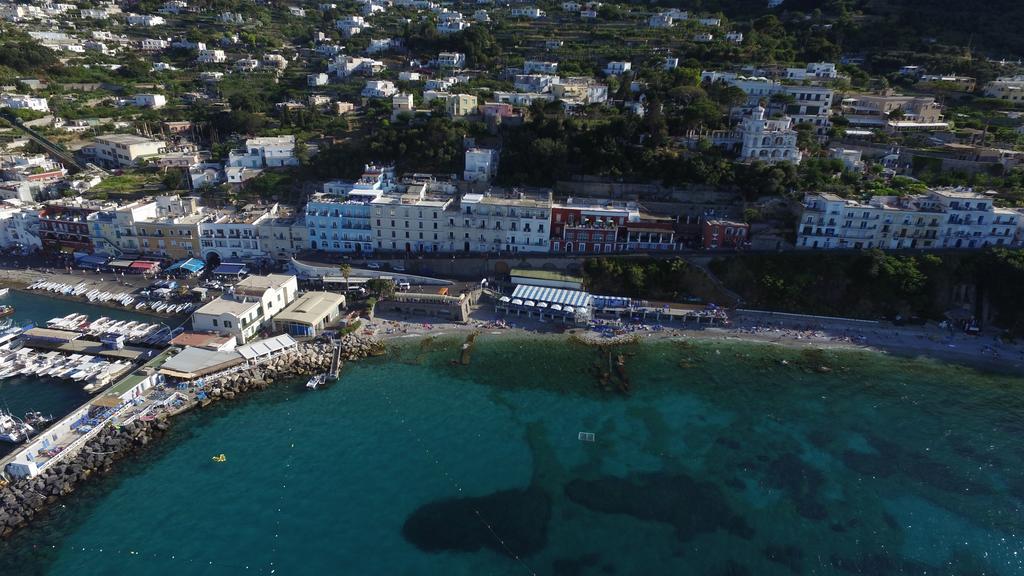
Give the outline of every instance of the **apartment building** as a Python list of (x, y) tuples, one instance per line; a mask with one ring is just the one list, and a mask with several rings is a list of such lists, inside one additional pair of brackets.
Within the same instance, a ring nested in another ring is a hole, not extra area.
[(402, 251), (407, 253), (441, 252), (451, 243), (445, 237), (445, 213), (454, 201), (451, 195), (428, 192), (428, 184), (418, 183), (407, 187), (404, 193), (395, 192), (381, 195), (372, 201), (370, 205), (372, 212), (371, 226), (376, 250), (393, 251)]
[(462, 117), (471, 115), (477, 113), (478, 101), (477, 96), (464, 94), (453, 94), (445, 101), (445, 108), (448, 115), (454, 117)]
[(1024, 75), (1012, 76), (1000, 77), (995, 80), (988, 82), (983, 89), (983, 95), (988, 98), (993, 98), (1016, 103), (1024, 102)]
[(253, 207), (234, 213), (215, 215), (202, 219), (199, 223), (200, 247), (205, 260), (214, 262), (261, 261), (268, 257), (260, 242), (259, 226), (264, 220), (277, 217), (280, 208), (275, 204), (268, 208)]
[(901, 197), (875, 196), (867, 203), (842, 198), (832, 194), (809, 194), (805, 196), (804, 208), (797, 230), (796, 248), (825, 249), (976, 249), (994, 245), (1005, 246), (1013, 244), (1021, 213), (994, 207), (991, 198), (968, 190), (952, 189), (936, 189), (922, 195)]
[(314, 195), (306, 205), (305, 214), (305, 224), (308, 231), (305, 246), (310, 249), (330, 252), (353, 253), (370, 253), (374, 251), (375, 239), (371, 225), (374, 214), (374, 202), (386, 193), (392, 193), (396, 186), (393, 167), (365, 166), (363, 175), (354, 184), (341, 182), (329, 182), (325, 184), (323, 193)]
[(834, 94), (831, 88), (816, 86), (788, 85), (762, 76), (750, 77), (728, 72), (702, 71), (702, 82), (722, 82), (740, 89), (749, 97), (746, 104), (733, 110), (733, 116), (742, 116), (758, 106), (764, 106), (769, 116), (779, 112), (792, 118), (794, 125), (809, 124), (813, 126), (820, 139), (827, 137), (831, 124), (830, 119)]
[(76, 198), (46, 203), (39, 213), (39, 236), (42, 249), (47, 252), (69, 254), (76, 252), (92, 253), (94, 249), (89, 229), (87, 218), (90, 214), (108, 207), (99, 203)]
[(454, 52), (441, 52), (436, 59), (436, 66), (440, 69), (463, 69), (466, 65), (466, 57), (464, 53)]
[(550, 248), (550, 223), (552, 207), (552, 192), (536, 194), (514, 192), (507, 194), (465, 194), (457, 205), (456, 210), (448, 216), (449, 238), (448, 250), (455, 251), (533, 253), (548, 252)]
[(4, 93), (0, 95), (0, 107), (15, 109), (27, 109), (42, 112), (48, 112), (49, 110), (47, 99), (40, 97), (33, 97), (28, 95)]
[(758, 106), (750, 116), (744, 119), (739, 129), (742, 144), (741, 156), (744, 160), (751, 161), (756, 160), (769, 163), (788, 162), (799, 164), (802, 156), (797, 144), (797, 133), (793, 126), (793, 120), (786, 116), (776, 119), (768, 119), (764, 108)]
[(39, 210), (37, 206), (16, 200), (6, 200), (0, 204), (0, 248), (8, 253), (29, 254), (42, 249), (42, 242), (40, 238), (40, 225)]
[(166, 147), (166, 143), (162, 141), (140, 136), (128, 134), (111, 134), (95, 137), (93, 142), (85, 148), (84, 152), (94, 157), (97, 162), (107, 167), (116, 168), (133, 166), (137, 160), (152, 157), (161, 153)]
[(785, 70), (784, 77), (789, 80), (799, 81), (814, 80), (829, 80), (838, 78), (838, 74), (837, 69), (834, 63), (824, 62), (813, 62), (808, 64), (803, 68), (788, 68)]
[(931, 96), (904, 96), (887, 91), (880, 94), (857, 94), (844, 97), (841, 102), (841, 112), (853, 126), (880, 127), (895, 131), (914, 129), (946, 129), (949, 125), (944, 119), (941, 105)]
[(229, 152), (228, 166), (255, 169), (269, 168), (299, 165), (299, 160), (295, 155), (295, 135), (290, 135), (283, 136), (251, 138), (246, 140), (246, 149), (234, 149)]

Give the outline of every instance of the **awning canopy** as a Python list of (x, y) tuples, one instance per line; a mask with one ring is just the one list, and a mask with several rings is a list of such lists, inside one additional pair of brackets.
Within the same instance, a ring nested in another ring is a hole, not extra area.
[(81, 267), (92, 268), (105, 266), (109, 259), (108, 257), (99, 255), (84, 255), (76, 260), (76, 264)]
[(506, 296), (502, 296), (499, 301), (503, 303), (507, 303), (510, 302), (511, 299), (510, 298)]
[(537, 302), (546, 302), (548, 305), (553, 304), (569, 305), (575, 307), (588, 307), (591, 302), (591, 295), (586, 292), (575, 290), (528, 285), (526, 284), (521, 284), (516, 287), (511, 297), (515, 298)]
[(166, 269), (166, 271), (183, 270), (189, 273), (196, 273), (200, 271), (205, 267), (205, 263), (201, 260), (194, 258), (190, 258), (175, 263)]
[(221, 263), (213, 272), (215, 275), (238, 275), (247, 273), (247, 268), (245, 264), (239, 263)]
[(114, 260), (116, 261), (109, 262), (108, 266), (112, 268), (130, 268), (134, 262), (130, 260)]
[(562, 305), (556, 304), (552, 304), (550, 307), (551, 310), (556, 311), (562, 311), (563, 309)]
[(134, 270), (142, 270), (146, 271), (151, 270), (157, 268), (159, 263), (154, 261), (144, 261), (141, 260), (133, 262), (129, 267)]
[(287, 349), (296, 346), (296, 342), (290, 335), (285, 334), (262, 340), (238, 347), (236, 350), (246, 361), (273, 354), (281, 350)]

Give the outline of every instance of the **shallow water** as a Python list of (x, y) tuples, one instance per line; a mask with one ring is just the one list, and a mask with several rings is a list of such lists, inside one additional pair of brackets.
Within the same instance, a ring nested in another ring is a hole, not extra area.
[[(21, 574), (309, 574), (338, 573), (363, 574), (1021, 574), (1024, 554), (1024, 450), (1018, 442), (1024, 429), (1024, 380), (929, 362), (909, 362), (872, 353), (797, 351), (767, 345), (650, 343), (621, 348), (632, 393), (627, 396), (598, 384), (610, 357), (558, 338), (510, 339), (480, 336), (469, 367), (451, 365), (461, 343), (453, 338), (404, 343), (388, 358), (347, 366), (341, 382), (311, 393), (299, 381), (181, 417), (168, 437), (139, 460), (123, 465), (116, 477), (86, 486), (40, 523), (0, 546), (0, 571)], [(593, 444), (577, 439), (581, 430), (596, 434)], [(218, 452), (228, 455), (225, 464), (209, 460)]]

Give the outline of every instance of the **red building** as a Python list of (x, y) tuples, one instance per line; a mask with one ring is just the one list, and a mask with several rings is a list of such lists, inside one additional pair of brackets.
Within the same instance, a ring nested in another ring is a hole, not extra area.
[(622, 229), (629, 220), (630, 214), (630, 207), (621, 203), (589, 201), (575, 201), (571, 199), (565, 203), (552, 205), (551, 218), (551, 251), (556, 252), (596, 253), (611, 252), (620, 252), (626, 250), (625, 236)]
[(742, 248), (749, 244), (749, 224), (743, 222), (716, 220), (704, 220), (702, 232), (702, 244), (705, 249), (715, 249), (724, 248), (733, 249)]
[(69, 253), (78, 252), (93, 253), (93, 246), (87, 220), (88, 215), (98, 210), (98, 206), (60, 203), (52, 203), (45, 206), (39, 215), (39, 233), (43, 250), (52, 253)]

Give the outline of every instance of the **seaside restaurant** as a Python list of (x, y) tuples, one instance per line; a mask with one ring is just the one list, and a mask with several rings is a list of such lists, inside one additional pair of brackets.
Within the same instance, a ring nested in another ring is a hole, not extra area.
[(591, 313), (591, 295), (585, 291), (521, 284), (516, 286), (511, 296), (502, 296), (496, 304), (496, 311), (508, 315), (514, 314), (518, 316), (536, 317), (541, 320), (549, 319), (566, 323), (584, 324), (590, 321)]

